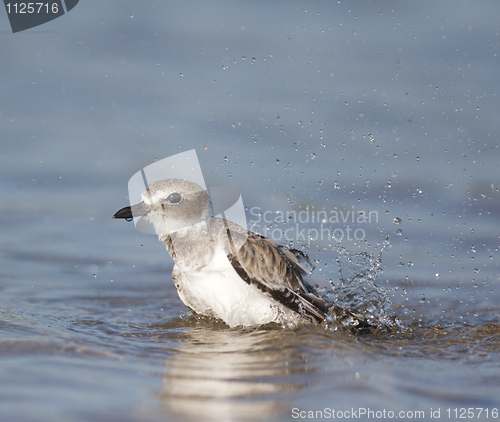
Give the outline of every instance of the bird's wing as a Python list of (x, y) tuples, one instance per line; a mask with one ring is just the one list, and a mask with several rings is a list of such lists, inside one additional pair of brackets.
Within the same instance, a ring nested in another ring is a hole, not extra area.
[[(227, 257), (236, 271), (243, 280), (261, 290), (280, 303), (312, 320), (322, 321), (331, 305), (322, 299), (311, 293), (302, 279), (302, 275), (308, 272), (299, 264), (295, 255), (286, 249), (269, 239), (251, 232), (247, 232), (245, 241), (240, 248), (232, 248)], [(235, 232), (227, 230), (231, 242), (231, 237)]]
[[(228, 220), (213, 219), (212, 229), (224, 236), (229, 260), (237, 273), (246, 282), (254, 286), (285, 306), (297, 312), (312, 321), (321, 322), (328, 316), (343, 325), (358, 329), (369, 329), (373, 328), (363, 315), (353, 313), (347, 309), (330, 303), (315, 295), (312, 289), (301, 277), (308, 273), (299, 263), (295, 254), (265, 237), (246, 230)], [(295, 252), (305, 257), (300, 251)]]

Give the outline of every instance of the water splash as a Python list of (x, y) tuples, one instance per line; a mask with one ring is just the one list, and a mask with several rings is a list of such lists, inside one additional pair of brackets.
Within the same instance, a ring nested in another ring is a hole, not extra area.
[(339, 254), (337, 261), (339, 265), (339, 281), (334, 285), (333, 294), (335, 304), (361, 316), (366, 319), (367, 322), (376, 327), (381, 327), (392, 328), (400, 325), (396, 319), (388, 314), (391, 303), (389, 296), (386, 291), (375, 284), (376, 277), (382, 272), (381, 264), (382, 260), (382, 250), (390, 244), (387, 238), (381, 248), (377, 258), (372, 254), (367, 252), (363, 252), (356, 254), (351, 254), (346, 248), (339, 246), (335, 248)]

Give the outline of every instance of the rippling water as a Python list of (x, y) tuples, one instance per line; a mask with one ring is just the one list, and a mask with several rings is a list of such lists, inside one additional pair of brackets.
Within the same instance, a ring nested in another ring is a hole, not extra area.
[(498, 404), (498, 381), (500, 373), (500, 324), (478, 317), (473, 321), (434, 320), (446, 311), (447, 303), (427, 310), (434, 315), (415, 321), (409, 321), (388, 333), (357, 335), (345, 330), (332, 331), (322, 326), (307, 324), (291, 329), (272, 326), (253, 329), (232, 329), (209, 318), (194, 316), (183, 310), (173, 286), (161, 272), (145, 271), (139, 276), (126, 274), (129, 270), (119, 265), (118, 280), (104, 285), (89, 275), (70, 287), (72, 276), (59, 277), (43, 289), (20, 287), (14, 282), (3, 288), (0, 304), (2, 317), (0, 351), (3, 370), (0, 392), (5, 420), (162, 420), (289, 420), (302, 411), (345, 412), (354, 409), (394, 412), (424, 411), (427, 419), (431, 411), (469, 407), (494, 409)]
[[(500, 406), (500, 267), (499, 263), (500, 173), (498, 74), (500, 5), (498, 1), (338, 2), (152, 2), (81, 1), (70, 13), (33, 30), (11, 34), (6, 13), (0, 13), (0, 33), (2, 85), (0, 99), (0, 420), (11, 421), (294, 420), (318, 411), (338, 417), (370, 410), (389, 417), (435, 419), (459, 420), (463, 409), (472, 409), (474, 420), (491, 420)], [(250, 228), (308, 253), (316, 268), (310, 280), (324, 290), (335, 286), (332, 298), (377, 320), (398, 319), (391, 331), (360, 335), (350, 331), (306, 324), (293, 329), (270, 326), (251, 330), (231, 329), (216, 321), (191, 315), (179, 300), (171, 279), (172, 260), (154, 236), (147, 236), (110, 217), (128, 202), (127, 182), (133, 174), (159, 159), (196, 148), (207, 186), (233, 188), (241, 192)], [(370, 223), (314, 220), (317, 210), (340, 215), (353, 212), (377, 216)], [(305, 212), (306, 220), (277, 220), (288, 212)], [(302, 234), (326, 233), (325, 238), (306, 238)], [(331, 233), (346, 234), (339, 245)], [(362, 239), (348, 239), (358, 229)], [(291, 227), (294, 236), (282, 236)]]

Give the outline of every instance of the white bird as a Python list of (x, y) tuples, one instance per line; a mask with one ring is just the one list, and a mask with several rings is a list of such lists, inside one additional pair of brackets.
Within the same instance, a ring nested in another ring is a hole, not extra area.
[[(119, 210), (112, 218), (130, 219), (141, 215), (153, 225), (159, 240), (163, 242), (175, 262), (172, 277), (182, 302), (196, 313), (221, 319), (231, 327), (260, 325), (274, 322), (287, 325), (296, 323), (303, 318), (317, 323), (327, 319), (349, 320), (349, 325), (361, 328), (370, 326), (363, 317), (338, 306), (330, 304), (315, 294), (314, 289), (301, 278), (308, 272), (299, 263), (295, 254), (267, 238), (249, 231), (230, 221), (212, 216), (209, 196), (201, 187), (192, 182), (179, 179), (166, 179), (152, 182), (142, 194), (142, 200), (139, 204)], [(299, 250), (294, 253), (303, 255)]]

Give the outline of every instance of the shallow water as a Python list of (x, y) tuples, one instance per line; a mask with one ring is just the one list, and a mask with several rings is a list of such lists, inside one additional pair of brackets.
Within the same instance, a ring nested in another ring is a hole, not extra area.
[[(399, 412), (422, 411), (428, 416), (430, 411), (469, 407), (493, 410), (498, 404), (499, 350), (500, 324), (479, 321), (475, 324), (448, 322), (433, 325), (425, 322), (409, 324), (404, 330), (390, 334), (357, 336), (345, 331), (331, 331), (320, 326), (304, 325), (291, 330), (274, 327), (255, 329), (233, 329), (209, 319), (191, 316), (183, 312), (181, 318), (173, 286), (165, 283), (148, 283), (148, 287), (122, 284), (120, 290), (98, 287), (96, 281), (70, 291), (31, 292), (20, 309), (12, 310), (5, 298), (20, 297), (15, 288), (4, 289), (2, 296), (2, 322), (0, 350), (2, 357), (2, 410), (5, 420), (163, 420), (290, 420), (294, 411), (350, 411), (354, 408)], [(149, 280), (157, 278), (156, 274), (145, 272)]]
[[(500, 326), (497, 321), (499, 309), (495, 308), (455, 320), (446, 317), (452, 313), (453, 302), (436, 305), (416, 304), (412, 315), (420, 315), (424, 307), (430, 316), (404, 317), (403, 327), (380, 333), (357, 335), (347, 330), (332, 331), (329, 327), (307, 324), (289, 330), (274, 325), (252, 329), (230, 329), (224, 324), (208, 318), (193, 316), (184, 309), (164, 267), (149, 269), (147, 263), (132, 268), (124, 263), (107, 267), (116, 278), (113, 282), (101, 280), (62, 260), (58, 268), (68, 268), (67, 274), (52, 274), (39, 289), (22, 276), (4, 283), (0, 303), (2, 319), (0, 347), (3, 383), (0, 388), (3, 419), (13, 420), (291, 420), (305, 411), (321, 411), (326, 418), (332, 412), (379, 412), (424, 412), (426, 420), (432, 411), (441, 410), (441, 418), (464, 407), (493, 412), (498, 404), (500, 365)], [(57, 263), (57, 257), (45, 256), (42, 264), (18, 257), (20, 267), (49, 267)], [(388, 312), (399, 313), (401, 308), (395, 304)]]
[[(363, 409), (416, 418), (428, 418), (459, 420), (463, 408), (473, 408), (472, 420), (494, 420), (500, 397), (499, 183), (500, 169), (498, 83), (499, 32), (496, 20), (500, 7), (497, 1), (415, 2), (178, 2), (153, 3), (124, 1), (80, 2), (69, 14), (29, 31), (11, 34), (6, 14), (0, 13), (1, 74), (0, 143), (0, 419), (22, 421), (300, 420), (303, 411), (346, 412)], [(376, 283), (391, 299), (388, 314), (397, 316), (403, 327), (388, 333), (361, 335), (309, 324), (295, 328), (263, 327), (250, 330), (230, 329), (219, 322), (190, 315), (178, 298), (170, 276), (173, 263), (155, 237), (139, 233), (130, 225), (110, 217), (128, 202), (127, 182), (132, 175), (157, 160), (195, 148), (208, 187), (231, 187), (241, 192), (249, 227), (308, 253), (316, 268), (310, 280), (321, 287), (339, 284), (339, 250), (376, 255), (389, 235)], [(323, 226), (315, 211), (329, 213), (377, 213), (371, 222), (329, 221)], [(363, 238), (356, 241), (343, 238), (340, 245), (330, 236), (337, 229), (342, 233), (362, 228)], [(296, 212), (296, 220), (277, 220), (288, 212)]]

